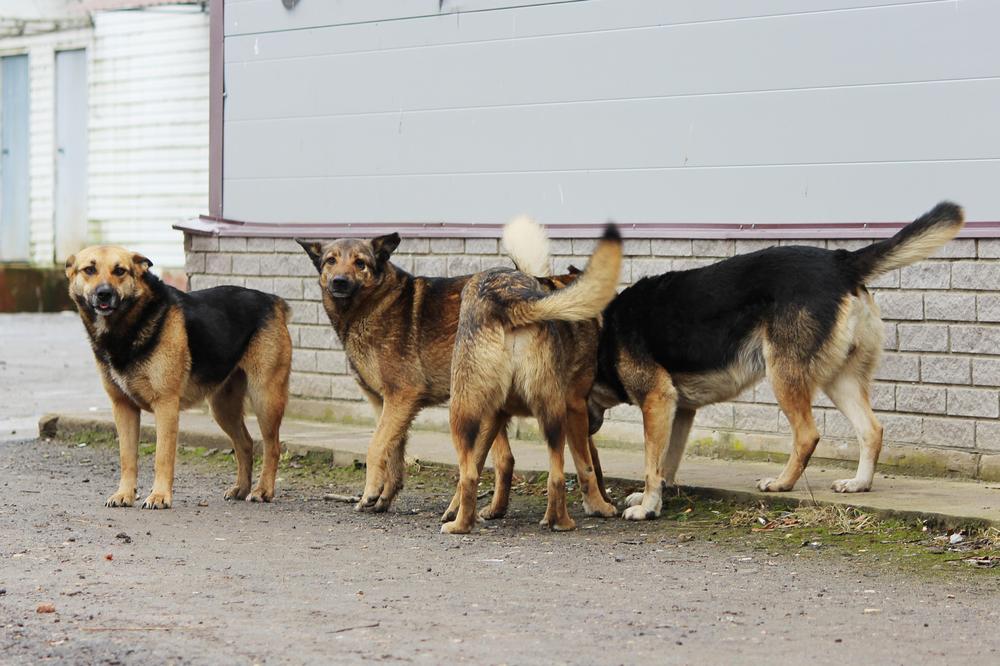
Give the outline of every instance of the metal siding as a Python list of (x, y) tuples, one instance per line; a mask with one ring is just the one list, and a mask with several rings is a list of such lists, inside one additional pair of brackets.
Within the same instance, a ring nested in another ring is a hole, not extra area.
[(103, 242), (121, 244), (150, 256), (159, 267), (184, 266), (183, 235), (170, 227), (178, 221), (208, 209), (208, 15), (186, 8), (159, 8), (153, 11), (99, 12), (94, 15), (94, 43), (89, 92), (91, 97), (88, 200), (91, 234)]
[(909, 3), (838, 0), (726, 2), (587, 1), (465, 12), (445, 2), (439, 16), (416, 3), (312, 3), (310, 12), (285, 12), (277, 2), (227, 2), (224, 211), (226, 218), (281, 222), (495, 222), (525, 210), (550, 223), (599, 221), (609, 217), (628, 222), (818, 222), (897, 221), (946, 196), (966, 204), (971, 219), (1000, 219), (1000, 131), (992, 116), (1000, 104), (1000, 42), (992, 35), (1000, 20), (1000, 3), (985, 0)]
[(0, 261), (25, 261), (29, 259), (30, 245), (29, 193), (29, 100), (28, 55), (3, 56), (0, 71), (0, 85), (2, 89), (0, 96)]
[(56, 52), (56, 96), (55, 100), (56, 134), (54, 223), (55, 227), (55, 259), (58, 264), (85, 246), (87, 242), (87, 57), (85, 49)]

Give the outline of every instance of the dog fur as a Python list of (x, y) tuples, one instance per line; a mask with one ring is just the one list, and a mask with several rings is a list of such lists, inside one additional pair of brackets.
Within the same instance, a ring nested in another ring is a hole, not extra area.
[[(576, 527), (567, 510), (563, 459), (565, 440), (568, 435), (587, 514), (610, 516), (617, 512), (603, 495), (603, 485), (594, 470), (588, 435), (587, 397), (593, 384), (599, 327), (598, 315), (614, 296), (622, 259), (621, 239), (614, 225), (609, 225), (582, 274), (543, 278), (507, 269), (492, 269), (474, 275), (464, 287), (451, 368), (450, 427), (458, 457), (460, 477), (455, 497), (443, 518), (443, 533), (468, 533), (474, 524), (478, 483), (489, 445), (513, 415), (535, 415), (549, 448), (548, 506), (541, 523), (557, 531)], [(538, 254), (540, 228), (520, 220), (503, 234), (509, 252), (537, 272), (549, 262)]]
[[(268, 502), (273, 498), (280, 449), (279, 430), (287, 400), (292, 349), (287, 324), (291, 313), (285, 301), (273, 295), (230, 285), (186, 293), (167, 285), (148, 270), (153, 262), (141, 255), (116, 246), (94, 246), (83, 250), (65, 262), (70, 292), (85, 326), (105, 388), (111, 400), (120, 448), (121, 475), (118, 490), (105, 501), (109, 507), (132, 506), (136, 500), (140, 409), (154, 413), (156, 422), (155, 474), (153, 488), (141, 507), (155, 509), (171, 507), (178, 427), (179, 411), (207, 398), (216, 421), (232, 441), (237, 461), (237, 481), (225, 494), (225, 498)], [(260, 479), (252, 491), (253, 442), (244, 424), (244, 399), (248, 394), (259, 422), (264, 441), (264, 460)]]
[(660, 515), (662, 486), (672, 485), (697, 408), (731, 399), (766, 376), (793, 431), (793, 451), (780, 477), (759, 481), (761, 491), (790, 491), (804, 470), (820, 438), (810, 410), (814, 393), (820, 388), (854, 426), (861, 450), (856, 477), (836, 481), (832, 488), (839, 493), (869, 491), (882, 442), (882, 429), (870, 406), (871, 379), (881, 354), (884, 328), (876, 305), (864, 283), (883, 273), (924, 259), (956, 235), (963, 226), (962, 209), (945, 201), (889, 239), (853, 252), (805, 247), (775, 247), (731, 258), (708, 267), (645, 278), (622, 292), (606, 310), (599, 348), (598, 375), (590, 400), (592, 433), (599, 429), (605, 409), (626, 401), (642, 409), (646, 453), (644, 493), (631, 495), (623, 517), (636, 521)]

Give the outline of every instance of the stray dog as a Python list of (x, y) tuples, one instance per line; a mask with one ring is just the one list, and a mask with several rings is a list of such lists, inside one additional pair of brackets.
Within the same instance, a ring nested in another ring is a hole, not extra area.
[[(153, 263), (145, 257), (117, 246), (88, 247), (65, 262), (70, 295), (76, 304), (89, 337), (105, 388), (111, 399), (120, 448), (121, 475), (118, 490), (105, 502), (108, 507), (132, 506), (136, 498), (140, 409), (153, 412), (156, 422), (155, 476), (152, 490), (141, 507), (155, 509), (171, 507), (179, 411), (207, 397), (215, 420), (232, 441), (237, 461), (237, 483), (225, 493), (225, 498), (268, 502), (273, 498), (280, 449), (279, 430), (287, 400), (292, 349), (287, 324), (291, 312), (285, 302), (276, 296), (235, 286), (223, 286), (187, 293), (168, 286), (148, 270)], [(253, 443), (244, 423), (244, 397), (249, 394), (264, 440), (263, 469), (257, 486), (251, 491)]]
[(853, 252), (805, 247), (775, 247), (731, 258), (707, 267), (645, 278), (623, 291), (606, 309), (599, 348), (598, 375), (590, 400), (592, 433), (599, 428), (606, 408), (626, 401), (642, 409), (646, 455), (644, 492), (631, 495), (623, 518), (634, 520), (650, 519), (660, 515), (662, 485), (672, 485), (697, 408), (733, 398), (766, 376), (771, 382), (777, 402), (791, 425), (794, 445), (790, 458), (778, 479), (762, 479), (757, 486), (764, 491), (790, 491), (803, 472), (820, 438), (810, 409), (815, 391), (821, 388), (854, 427), (861, 448), (856, 477), (833, 482), (836, 492), (869, 491), (884, 433), (870, 406), (871, 378), (880, 358), (884, 329), (877, 306), (865, 286), (866, 280), (925, 258), (956, 235), (963, 226), (963, 212), (956, 204), (944, 202), (888, 239)]
[[(468, 533), (475, 522), (476, 497), (480, 474), (491, 442), (513, 415), (535, 415), (549, 447), (548, 506), (541, 524), (556, 530), (572, 530), (576, 525), (567, 512), (563, 457), (565, 440), (568, 435), (587, 514), (613, 516), (617, 509), (602, 496), (602, 486), (595, 473), (589, 446), (587, 398), (594, 381), (599, 325), (597, 317), (614, 296), (622, 262), (622, 243), (616, 227), (609, 225), (582, 274), (549, 279), (507, 269), (492, 269), (474, 275), (464, 287), (451, 370), (450, 427), (459, 462), (460, 477), (457, 492), (440, 531), (447, 533)], [(517, 259), (548, 245), (540, 228), (526, 221), (509, 224), (503, 238), (518, 267), (528, 263)]]
[[(297, 239), (318, 271), (323, 304), (332, 325), (345, 350), (353, 376), (375, 412), (377, 424), (366, 454), (366, 482), (356, 510), (386, 511), (403, 486), (405, 473), (404, 453), (409, 426), (422, 408), (446, 402), (450, 393), (451, 365), (462, 292), (471, 276), (451, 277), (412, 276), (389, 261), (401, 240), (396, 232), (368, 240), (342, 239), (324, 243)], [(479, 514), (486, 519), (499, 518), (506, 514), (514, 462), (505, 428), (499, 428), (492, 449), (496, 479), (492, 503)]]

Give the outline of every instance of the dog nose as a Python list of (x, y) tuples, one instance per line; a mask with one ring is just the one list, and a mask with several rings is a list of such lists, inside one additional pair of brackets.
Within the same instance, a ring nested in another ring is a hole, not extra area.
[(114, 290), (109, 286), (99, 286), (95, 291), (95, 295), (98, 301), (104, 303), (110, 302), (114, 294)]
[(350, 285), (350, 280), (345, 276), (340, 275), (333, 277), (330, 281), (330, 288), (334, 290), (340, 290), (348, 288)]

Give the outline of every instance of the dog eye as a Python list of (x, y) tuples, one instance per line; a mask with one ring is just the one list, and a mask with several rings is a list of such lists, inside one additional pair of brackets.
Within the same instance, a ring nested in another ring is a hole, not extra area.
[(95, 275), (97, 273), (97, 269), (93, 266), (87, 266), (82, 269), (82, 270), (86, 275), (91, 276)]
[(330, 265), (334, 265), (336, 262), (336, 257), (330, 256), (332, 257), (328, 257), (325, 261), (326, 264)]
[(127, 272), (124, 268), (120, 266), (116, 266), (114, 270), (112, 272), (113, 275), (117, 277), (121, 277), (123, 275)]
[(362, 270), (366, 269), (366, 265), (364, 261), (360, 259), (356, 259), (358, 260), (355, 260), (354, 264), (357, 269)]

